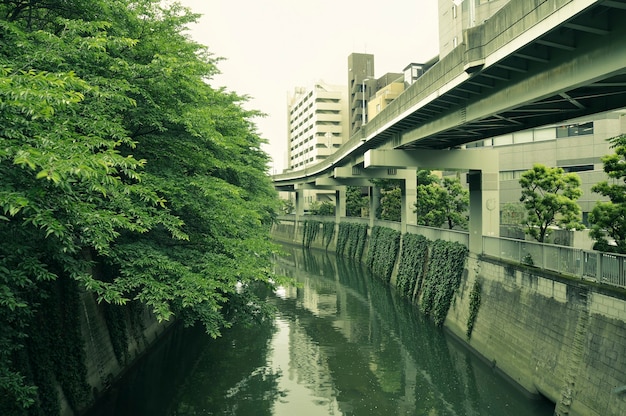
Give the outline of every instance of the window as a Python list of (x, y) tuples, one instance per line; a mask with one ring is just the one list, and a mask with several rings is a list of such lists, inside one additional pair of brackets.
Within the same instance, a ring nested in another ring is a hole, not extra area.
[(559, 138), (575, 136), (586, 135), (594, 133), (593, 122), (589, 122), (585, 123), (566, 125), (560, 126), (556, 128), (556, 137)]
[(594, 165), (592, 164), (588, 164), (586, 165), (566, 166), (562, 167), (565, 172), (575, 172), (590, 171), (594, 169)]

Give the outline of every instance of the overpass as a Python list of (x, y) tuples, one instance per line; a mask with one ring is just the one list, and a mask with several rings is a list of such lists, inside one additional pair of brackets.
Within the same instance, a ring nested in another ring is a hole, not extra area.
[[(337, 216), (345, 215), (345, 194), (342, 187), (346, 185), (372, 186), (368, 179), (396, 177), (404, 180), (402, 224), (415, 222), (409, 216), (415, 196), (415, 168), (470, 171), (470, 250), (479, 250), (478, 236), (498, 234), (498, 215), (489, 215), (489, 211), (498, 208), (498, 154), (491, 149), (458, 149), (461, 145), (483, 139), (588, 115), (626, 107), (626, 24), (626, 0), (527, 0), (510, 2), (487, 21), (465, 32), (463, 42), (435, 65), (325, 160), (301, 170), (274, 175), (273, 180), (277, 190), (298, 191), (302, 189), (338, 189)], [(296, 196), (296, 216), (302, 213), (301, 202)]]

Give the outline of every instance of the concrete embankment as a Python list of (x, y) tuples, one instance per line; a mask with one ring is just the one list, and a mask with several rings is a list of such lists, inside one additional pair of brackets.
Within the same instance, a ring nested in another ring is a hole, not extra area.
[[(594, 416), (626, 415), (626, 291), (616, 288), (546, 271), (532, 266), (509, 263), (470, 252), (460, 284), (455, 292), (443, 326), (492, 365), (493, 369), (531, 394), (542, 395), (555, 402), (555, 415)], [(302, 244), (301, 229), (296, 233), (292, 224), (282, 224), (274, 229), (273, 236), (278, 240)], [(320, 235), (312, 240), (311, 247), (335, 251), (336, 239), (327, 246)], [(480, 301), (476, 303), (475, 286), (480, 286)], [(473, 326), (469, 339), (466, 330), (470, 321)], [(396, 278), (392, 275), (390, 282), (392, 288)], [(415, 301), (419, 307), (420, 300), (418, 296)], [(397, 263), (403, 259), (398, 255)]]
[[(81, 311), (79, 319), (85, 352), (86, 380), (92, 389), (93, 401), (107, 389), (130, 367), (134, 364), (139, 357), (149, 349), (152, 344), (170, 327), (171, 322), (165, 322), (159, 323), (153, 315), (144, 309), (132, 316), (128, 313), (120, 315), (119, 319), (125, 322), (119, 322), (120, 326), (127, 335), (123, 338), (126, 342), (121, 347), (125, 349), (125, 359), (119, 360), (115, 353), (113, 343), (118, 334), (111, 333), (110, 327), (107, 323), (103, 304), (98, 304), (91, 293), (83, 292), (80, 297)], [(69, 406), (66, 399), (61, 396), (61, 416), (68, 416), (74, 415), (74, 411)]]

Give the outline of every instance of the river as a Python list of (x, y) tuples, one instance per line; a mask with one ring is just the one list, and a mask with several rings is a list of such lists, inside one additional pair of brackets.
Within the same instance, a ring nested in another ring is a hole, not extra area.
[(266, 300), (277, 307), (274, 324), (249, 329), (233, 328), (214, 341), (197, 328), (176, 328), (116, 385), (87, 416), (156, 416), (227, 415), (250, 416), (312, 416), (316, 415), (375, 416), (380, 415), (475, 416), (552, 416), (554, 405), (547, 401), (528, 397), (509, 383), (454, 338), (423, 317), (415, 306), (407, 303), (361, 265), (320, 251), (304, 251), (300, 247), (284, 246), (289, 255), (275, 258), (275, 268), (278, 273), (294, 277), (299, 285), (267, 294)]

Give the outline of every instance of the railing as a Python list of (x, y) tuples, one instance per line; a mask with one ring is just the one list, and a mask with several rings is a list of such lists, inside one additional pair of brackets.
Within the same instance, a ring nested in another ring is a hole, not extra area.
[[(483, 243), (482, 254), (500, 259), (533, 266), (539, 268), (573, 276), (588, 280), (623, 288), (626, 288), (626, 255), (579, 249), (571, 247), (500, 237), (483, 236)], [(455, 241), (468, 246), (469, 242), (469, 236), (467, 232), (412, 225), (407, 225), (407, 230), (412, 233), (422, 235), (433, 241), (439, 239), (450, 241)], [(400, 222), (376, 220), (373, 224), (399, 230)], [(335, 216), (308, 216), (301, 216), (301, 220), (335, 221)], [(368, 223), (368, 218), (352, 217), (341, 217), (342, 222), (351, 222)], [(296, 217), (292, 215), (280, 216), (279, 220), (289, 223), (294, 223)]]
[(584, 279), (620, 287), (626, 288), (626, 255), (579, 249), (571, 247), (540, 243), (506, 238), (483, 236), (483, 254), (497, 258), (534, 266), (540, 268), (574, 276)]
[(450, 230), (424, 226), (412, 225), (407, 225), (407, 231), (416, 234), (420, 234), (432, 241), (439, 239), (452, 242), (457, 242), (466, 246), (469, 247), (469, 233), (466, 231)]

